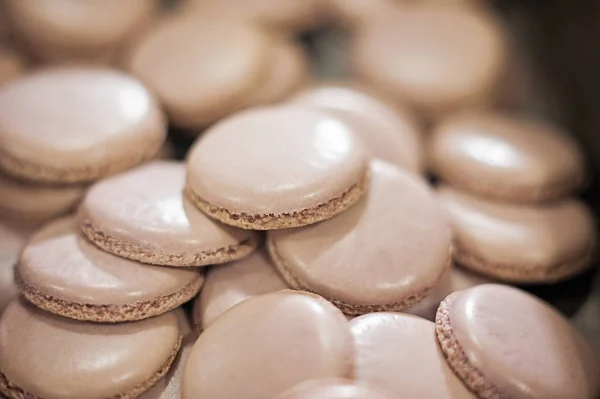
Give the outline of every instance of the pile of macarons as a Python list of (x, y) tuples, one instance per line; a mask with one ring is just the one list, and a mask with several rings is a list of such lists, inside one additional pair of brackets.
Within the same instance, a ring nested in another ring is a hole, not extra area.
[[(600, 365), (587, 339), (553, 306), (512, 285), (557, 283), (580, 274), (592, 266), (597, 230), (587, 205), (575, 197), (585, 186), (587, 176), (583, 152), (566, 131), (514, 109), (523, 99), (504, 83), (515, 73), (505, 28), (484, 3), (377, 0), (183, 0), (179, 1), (119, 0), (0, 0), (0, 396), (12, 399), (196, 399), (304, 399), (497, 398), (594, 399), (600, 394)], [(349, 78), (316, 82), (309, 53), (298, 38), (306, 32), (330, 29), (347, 36)], [(19, 67), (5, 74), (3, 48), (18, 55)], [(195, 142), (177, 148), (182, 161), (174, 159), (169, 139)]]

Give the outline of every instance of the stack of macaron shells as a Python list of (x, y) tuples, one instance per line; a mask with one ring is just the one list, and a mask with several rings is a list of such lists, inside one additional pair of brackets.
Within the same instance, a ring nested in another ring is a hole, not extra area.
[(441, 179), (437, 195), (450, 217), (454, 233), (454, 259), (462, 266), (500, 281), (519, 283), (550, 283), (566, 279), (580, 273), (590, 267), (597, 238), (591, 211), (583, 202), (573, 196), (582, 188), (586, 177), (583, 153), (568, 134), (547, 123), (517, 115), (512, 115), (491, 111), (472, 111), (449, 116), (435, 128), (429, 143), (428, 153), (430, 170)]

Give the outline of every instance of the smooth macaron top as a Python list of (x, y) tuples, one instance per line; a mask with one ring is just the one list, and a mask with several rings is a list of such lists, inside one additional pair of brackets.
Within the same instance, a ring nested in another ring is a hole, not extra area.
[(470, 366), (478, 370), (497, 392), (508, 397), (518, 399), (560, 399), (565, 398), (580, 399), (596, 397), (599, 392), (599, 381), (600, 369), (591, 349), (583, 337), (565, 318), (547, 304), (525, 292), (508, 286), (488, 284), (458, 292), (447, 306), (450, 332), (466, 356)]
[(213, 268), (208, 271), (203, 289), (197, 299), (194, 308), (194, 321), (203, 330), (207, 328), (222, 314), (235, 305), (253, 296), (270, 293), (288, 288), (284, 281), (277, 272), (265, 251), (260, 250), (246, 258)]
[[(93, 67), (67, 67), (46, 69), (25, 76), (2, 87), (0, 91), (0, 164), (29, 164), (34, 171), (23, 177), (62, 182), (73, 182), (77, 180), (91, 180), (100, 176), (103, 170), (119, 170), (119, 164), (129, 164), (128, 158), (140, 158), (139, 152), (157, 152), (166, 137), (165, 121), (160, 107), (148, 90), (135, 79), (118, 71)], [(86, 177), (69, 178), (69, 174), (73, 170), (90, 172)], [(27, 173), (16, 167), (5, 170), (13, 174)], [(56, 175), (46, 176), (44, 169), (54, 170)]]
[(356, 361), (354, 378), (360, 383), (366, 383), (376, 388), (384, 389), (400, 398), (475, 399), (475, 397), (455, 375), (446, 362), (444, 356), (437, 343), (435, 332), (435, 324), (430, 321), (414, 316), (398, 313), (384, 313), (369, 314), (350, 320), (350, 326), (356, 345)]
[(131, 51), (126, 63), (129, 70), (155, 91), (164, 104), (173, 123), (177, 125), (194, 127), (207, 125), (238, 109), (261, 81), (262, 77), (266, 74), (270, 55), (269, 48), (270, 41), (266, 33), (251, 24), (223, 18), (195, 18), (171, 17), (164, 20), (148, 32)]
[(339, 197), (362, 180), (367, 170), (367, 156), (362, 144), (349, 128), (336, 119), (315, 111), (290, 107), (265, 107), (242, 112), (219, 123), (212, 128), (193, 146), (188, 155), (188, 167), (187, 184), (189, 189), (211, 205), (240, 213), (265, 215), (270, 214), (279, 215), (316, 207)]
[(505, 56), (505, 45), (500, 29), (488, 15), (473, 7), (455, 7), (451, 5), (429, 3), (402, 7), (383, 13), (381, 17), (363, 27), (352, 46), (351, 57), (353, 68), (358, 75), (393, 92), (427, 114), (436, 114), (463, 105), (481, 101), (493, 88), (502, 70)]
[(406, 300), (414, 295), (424, 295), (428, 289), (432, 288), (450, 263), (450, 228), (432, 192), (421, 178), (381, 161), (376, 160), (371, 163), (371, 179), (366, 196), (350, 209), (325, 222), (296, 229), (288, 229), (268, 232), (268, 238), (271, 252), (282, 271), (304, 288), (329, 298), (340, 300), (352, 305), (389, 305)]
[(107, 325), (77, 322), (39, 310), (21, 301), (14, 301), (6, 311), (0, 322), (0, 370), (10, 383), (36, 397), (51, 399), (102, 399), (133, 391), (159, 374), (167, 364), (168, 360), (178, 346), (180, 335), (176, 316), (172, 313), (138, 322)]
[(54, 60), (93, 59), (122, 45), (150, 21), (158, 8), (157, 2), (150, 0), (129, 0), (124, 2), (120, 0), (86, 1), (49, 0), (8, 0), (6, 10), (18, 37), (23, 40), (40, 56)]
[(349, 124), (367, 147), (372, 156), (397, 165), (411, 171), (418, 172), (422, 169), (422, 150), (420, 134), (415, 120), (407, 111), (401, 112), (385, 102), (363, 91), (341, 84), (330, 84), (306, 90), (296, 96), (291, 100), (293, 104), (314, 107), (321, 109)]
[(217, 399), (234, 398), (272, 398), (303, 381), (320, 378), (340, 378), (349, 376), (352, 369), (353, 344), (346, 319), (341, 312), (323, 298), (293, 291), (281, 291), (253, 297), (235, 306), (216, 320), (196, 341), (184, 370), (182, 399), (190, 399), (202, 397)]
[(590, 255), (595, 245), (596, 235), (594, 220), (590, 209), (578, 199), (568, 199), (546, 204), (532, 205), (523, 205), (493, 202), (468, 194), (447, 186), (442, 186), (437, 189), (437, 197), (449, 216), (452, 225), (457, 255), (473, 256), (489, 264), (491, 268), (495, 266), (506, 266), (518, 268), (524, 273), (542, 268), (551, 272), (553, 268), (570, 261), (576, 261)]
[(0, 215), (12, 220), (23, 220), (35, 222), (43, 222), (64, 214), (72, 210), (85, 194), (86, 189), (86, 185), (51, 185), (37, 184), (21, 180), (15, 179), (0, 172), (0, 191), (2, 194), (0, 197)]
[(391, 399), (391, 397), (381, 392), (364, 385), (358, 385), (355, 381), (343, 379), (323, 379), (309, 381), (302, 383), (279, 396), (275, 399)]
[(584, 156), (577, 144), (569, 135), (546, 123), (500, 114), (480, 112), (476, 114), (472, 112), (451, 117), (442, 122), (435, 130), (429, 144), (429, 164), (433, 172), (454, 185), (490, 197), (522, 202), (536, 202), (567, 195), (581, 186), (585, 175)]
[(120, 242), (131, 244), (147, 253), (157, 255), (166, 254), (180, 257), (183, 261), (188, 260), (187, 266), (198, 266), (194, 261), (197, 254), (224, 251), (248, 241), (259, 241), (256, 233), (231, 227), (217, 222), (200, 212), (183, 194), (186, 172), (185, 165), (179, 162), (155, 161), (134, 169), (98, 182), (90, 188), (80, 208), (81, 218), (95, 230)]
[(76, 221), (71, 217), (51, 222), (31, 237), (23, 252), (17, 268), (17, 273), (23, 283), (53, 298), (81, 304), (101, 305), (114, 304), (129, 304), (139, 301), (149, 301), (178, 292), (203, 277), (195, 270), (157, 267), (146, 265), (110, 254), (99, 249), (80, 235)]

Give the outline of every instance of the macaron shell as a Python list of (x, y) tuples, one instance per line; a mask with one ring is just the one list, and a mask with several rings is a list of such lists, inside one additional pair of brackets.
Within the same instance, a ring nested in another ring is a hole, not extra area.
[(333, 302), (349, 315), (354, 315), (383, 310), (401, 310), (413, 305), (425, 297), (435, 285), (450, 262), (450, 229), (443, 214), (429, 188), (421, 178), (378, 160), (371, 162), (371, 180), (367, 195), (349, 210), (325, 222), (301, 228), (272, 231), (268, 232), (268, 244), (270, 253), (281, 274), (292, 287), (318, 293)]
[(151, 386), (166, 373), (180, 346), (181, 340), (176, 316), (172, 313), (135, 323), (104, 325), (78, 322), (46, 313), (20, 301), (14, 301), (6, 311), (0, 322), (0, 391), (10, 397), (34, 397), (52, 399), (97, 399), (117, 397), (136, 397)]
[(9, 304), (18, 294), (18, 290), (14, 282), (14, 267), (18, 260), (21, 250), (25, 245), (29, 236), (35, 229), (36, 227), (20, 225), (4, 220), (0, 220), (0, 317)]
[(99, 249), (79, 235), (75, 219), (67, 218), (52, 222), (33, 236), (23, 252), (16, 270), (16, 280), (25, 298), (47, 311), (80, 320), (103, 322), (113, 322), (143, 319), (164, 313), (180, 305), (193, 297), (199, 290), (203, 282), (203, 276), (195, 270), (189, 270), (151, 266), (146, 265), (109, 254)]
[(56, 186), (35, 184), (15, 179), (0, 172), (0, 191), (2, 194), (0, 197), (0, 214), (7, 219), (35, 222), (44, 222), (56, 217), (61, 216), (74, 209), (84, 195), (86, 189), (85, 185)]
[(352, 27), (358, 27), (369, 22), (374, 18), (385, 14), (394, 10), (396, 5), (394, 0), (371, 0), (367, 1), (361, 0), (324, 0), (326, 4), (329, 13), (336, 21), (340, 21), (344, 25), (349, 25)]
[(194, 322), (200, 330), (205, 330), (221, 315), (234, 306), (254, 296), (269, 293), (289, 288), (277, 272), (265, 250), (262, 249), (245, 258), (225, 265), (212, 268), (208, 271), (203, 288), (194, 305)]
[(7, 10), (17, 36), (28, 44), (40, 58), (53, 61), (80, 60), (94, 60), (112, 52), (151, 21), (158, 9), (158, 2), (151, 0), (130, 0), (125, 2), (117, 0), (75, 2), (60, 0), (6, 0)]
[(161, 110), (151, 94), (134, 78), (114, 70), (92, 67), (47, 68), (25, 76), (3, 87), (0, 96), (0, 165), (6, 172), (19, 178), (52, 183), (72, 183), (93, 180), (131, 167), (155, 155), (164, 141), (166, 134), (165, 121)]
[(572, 193), (581, 187), (585, 178), (584, 158), (581, 150), (570, 136), (554, 127), (545, 123), (498, 113), (472, 112), (451, 117), (441, 123), (435, 130), (429, 145), (429, 157), (430, 167), (433, 172), (456, 187), (471, 191), (486, 197), (516, 202), (537, 202), (557, 199)]
[(447, 364), (436, 340), (435, 323), (413, 316), (396, 313), (373, 313), (350, 320), (350, 328), (355, 340), (356, 350), (356, 361), (354, 377), (358, 383), (365, 383), (377, 388), (383, 389), (399, 398), (472, 399), (476, 398), (458, 378)]
[(307, 86), (311, 78), (311, 68), (310, 61), (306, 52), (301, 45), (295, 43), (288, 39), (274, 39), (271, 48), (272, 56), (269, 75), (265, 82), (251, 95), (248, 101), (251, 106), (276, 103), (294, 94), (298, 91)]
[(2, 45), (0, 45), (0, 86), (1, 86), (15, 79), (23, 74), (25, 69), (25, 60), (17, 52)]
[(435, 321), (436, 312), (440, 304), (446, 297), (452, 293), (483, 284), (493, 283), (493, 280), (485, 276), (476, 274), (454, 265), (447, 269), (436, 285), (424, 299), (408, 309), (403, 310), (403, 312), (424, 318), (431, 321)]
[(354, 127), (354, 131), (364, 143), (373, 156), (415, 172), (420, 172), (423, 165), (422, 154), (423, 150), (420, 135), (415, 118), (406, 110), (402, 110), (398, 107), (394, 108), (387, 102), (359, 89), (355, 89), (351, 85), (337, 84), (329, 84), (303, 91), (291, 99), (293, 105), (312, 106), (325, 111)]
[(518, 399), (540, 398), (551, 399), (567, 398), (577, 399), (592, 398), (598, 396), (600, 369), (591, 349), (581, 334), (574, 329), (562, 315), (539, 299), (518, 289), (506, 286), (487, 284), (450, 295), (439, 308), (436, 322), (438, 338), (452, 368), (481, 398), (508, 397)]
[(186, 169), (184, 164), (179, 162), (154, 161), (127, 172), (112, 177), (97, 183), (91, 187), (83, 202), (79, 212), (82, 232), (95, 244), (107, 252), (130, 259), (150, 264), (180, 267), (218, 264), (244, 257), (251, 253), (259, 243), (260, 238), (255, 232), (237, 229), (217, 222), (200, 212), (183, 194), (185, 183)]
[(300, 384), (294, 388), (277, 397), (276, 399), (392, 399), (392, 397), (363, 385), (357, 385), (353, 380), (337, 379), (325, 379), (321, 380), (308, 381)]
[[(311, 379), (348, 377), (351, 372), (353, 345), (346, 319), (335, 307), (320, 297), (289, 291), (279, 292), (257, 296), (241, 303), (227, 312), (202, 334), (194, 346), (184, 370), (182, 399), (189, 399), (203, 397), (214, 399), (239, 398), (256, 399), (273, 397), (303, 381)], [(260, 358), (260, 368), (255, 362)]]
[[(268, 69), (270, 40), (267, 34), (254, 25), (228, 19), (191, 18), (178, 16), (165, 19), (146, 34), (131, 51), (126, 62), (128, 69), (154, 90), (162, 101), (173, 123), (185, 127), (202, 127), (214, 122), (237, 110), (247, 97), (263, 79)], [(219, 44), (215, 43), (215, 38), (219, 38)]]
[(350, 129), (337, 120), (317, 111), (287, 107), (264, 107), (242, 112), (221, 122), (208, 131), (192, 148), (188, 156), (187, 194), (200, 209), (209, 215), (227, 224), (250, 229), (271, 229), (300, 226), (321, 221), (343, 211), (356, 202), (363, 193), (367, 180), (367, 155), (362, 145)]
[(448, 186), (443, 186), (437, 189), (438, 199), (448, 214), (452, 225), (454, 236), (454, 258), (460, 265), (488, 276), (514, 282), (553, 282), (575, 275), (590, 266), (591, 258), (597, 239), (593, 217), (588, 207), (582, 202), (576, 199), (568, 199), (554, 203), (535, 205), (518, 205), (488, 201), (454, 189)]
[(366, 24), (351, 47), (351, 62), (353, 70), (357, 75), (377, 85), (388, 88), (429, 116), (436, 116), (457, 107), (484, 102), (494, 87), (503, 67), (505, 44), (500, 29), (488, 15), (473, 7), (456, 7), (438, 2), (400, 7), (388, 12), (374, 23)]

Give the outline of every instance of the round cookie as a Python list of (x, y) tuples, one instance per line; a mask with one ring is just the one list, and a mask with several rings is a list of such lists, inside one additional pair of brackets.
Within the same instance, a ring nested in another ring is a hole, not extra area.
[(18, 290), (14, 281), (14, 266), (16, 265), (22, 249), (25, 245), (28, 238), (35, 229), (34, 226), (19, 224), (0, 219), (0, 317), (12, 300), (18, 296)]
[(0, 197), (0, 216), (13, 220), (35, 222), (44, 222), (67, 213), (74, 209), (84, 195), (86, 188), (84, 185), (69, 185), (59, 186), (36, 184), (15, 179), (0, 172), (0, 191), (2, 194)]
[(501, 30), (487, 14), (475, 7), (458, 7), (433, 2), (400, 7), (387, 12), (374, 23), (366, 24), (353, 42), (351, 48), (351, 65), (355, 74), (376, 85), (389, 90), (429, 117), (435, 117), (456, 108), (487, 101), (503, 71), (506, 47)]
[(15, 51), (7, 47), (0, 44), (0, 86), (1, 86), (13, 80), (22, 75), (25, 69), (25, 60)]
[(271, 256), (283, 277), (291, 287), (316, 293), (330, 300), (347, 315), (357, 315), (377, 311), (399, 311), (412, 306), (427, 296), (437, 283), (450, 263), (450, 229), (441, 209), (425, 181), (394, 166), (376, 160), (371, 163), (371, 180), (366, 197), (347, 211), (325, 222), (301, 228), (272, 231), (268, 233), (268, 246)]
[(79, 230), (74, 218), (65, 218), (52, 222), (33, 235), (25, 248), (15, 271), (15, 279), (24, 297), (37, 306), (47, 311), (73, 319), (100, 322), (116, 322), (138, 320), (159, 315), (177, 307), (194, 297), (198, 292), (203, 282), (203, 276), (194, 269), (179, 269), (150, 266), (115, 256), (99, 249), (79, 235)]
[(576, 199), (569, 199), (546, 204), (524, 205), (491, 202), (446, 186), (441, 186), (437, 191), (439, 201), (448, 213), (453, 230), (454, 240), (454, 248), (453, 255), (456, 262), (466, 268), (499, 280), (517, 283), (551, 283), (571, 277), (590, 267), (593, 254), (597, 239), (595, 225), (591, 211), (584, 203)]
[(79, 210), (79, 217), (83, 234), (103, 250), (122, 257), (150, 264), (179, 267), (200, 266), (223, 263), (241, 258), (251, 253), (260, 241), (258, 234), (252, 231), (237, 229), (217, 222), (200, 212), (183, 194), (186, 172), (185, 165), (179, 162), (154, 161), (129, 171), (98, 182), (90, 188)]
[(153, 0), (127, 0), (80, 1), (58, 0), (6, 0), (7, 10), (17, 37), (26, 43), (37, 56), (49, 61), (104, 60), (125, 44), (152, 20), (158, 9), (158, 2)]
[(301, 45), (290, 40), (281, 38), (274, 41), (271, 50), (272, 54), (269, 75), (265, 82), (251, 95), (248, 101), (249, 106), (253, 106), (276, 103), (294, 94), (306, 86), (311, 79), (311, 68), (310, 61), (306, 52)]
[(580, 399), (595, 398), (600, 392), (600, 369), (591, 349), (581, 334), (559, 313), (536, 297), (515, 288), (499, 285), (487, 284), (452, 294), (440, 305), (436, 320), (438, 340), (450, 366), (459, 377), (482, 399), (510, 398), (519, 399), (539, 398), (550, 399)]
[(174, 360), (166, 375), (162, 378), (147, 391), (136, 399), (181, 399), (181, 383), (184, 367), (193, 346), (197, 338), (197, 334), (193, 330), (186, 314), (181, 307), (174, 310), (179, 321), (180, 330), (183, 337), (182, 341), (181, 348)]
[(265, 251), (259, 250), (250, 256), (235, 262), (210, 269), (207, 274), (202, 291), (195, 301), (193, 315), (194, 323), (200, 331), (205, 330), (222, 314), (239, 303), (254, 296), (270, 293), (288, 288), (285, 282), (277, 272)]
[(355, 132), (365, 144), (372, 156), (414, 172), (420, 172), (423, 166), (422, 153), (423, 152), (420, 134), (416, 121), (408, 111), (393, 107), (384, 100), (378, 98), (364, 91), (342, 84), (330, 84), (306, 90), (291, 99), (291, 103), (306, 106), (310, 106), (327, 112), (353, 127)]
[(440, 304), (446, 297), (452, 293), (483, 284), (493, 283), (493, 280), (485, 276), (473, 273), (465, 269), (452, 265), (445, 273), (436, 286), (432, 290), (429, 295), (420, 302), (410, 308), (403, 310), (403, 312), (417, 316), (433, 321), (435, 321), (436, 312)]
[(23, 179), (52, 183), (71, 183), (95, 180), (110, 174), (127, 169), (152, 157), (158, 152), (166, 137), (166, 125), (161, 109), (149, 91), (133, 78), (118, 71), (93, 67), (48, 68), (25, 76), (3, 87), (0, 93), (0, 167), (7, 173)]
[(265, 107), (242, 112), (221, 122), (208, 131), (192, 148), (188, 155), (188, 170), (186, 191), (191, 200), (206, 214), (227, 224), (247, 229), (264, 230), (303, 226), (330, 218), (350, 207), (364, 194), (368, 181), (368, 159), (362, 144), (349, 128), (336, 119), (315, 111), (290, 107)]
[[(182, 399), (205, 398), (272, 398), (299, 383), (310, 379), (347, 377), (351, 374), (352, 366), (353, 345), (347, 322), (341, 312), (321, 297), (290, 291), (279, 292), (253, 297), (234, 307), (219, 318), (200, 337), (194, 345), (184, 370)], [(260, 367), (256, 366), (260, 358)]]
[(366, 383), (376, 388), (384, 389), (399, 398), (471, 399), (476, 398), (453, 372), (446, 362), (437, 342), (434, 323), (418, 317), (396, 313), (387, 313), (383, 312), (361, 316), (350, 321), (350, 328), (354, 338), (356, 354), (354, 378), (358, 383)]
[(304, 382), (279, 396), (275, 399), (392, 399), (392, 397), (363, 385), (359, 385), (353, 381), (342, 379), (324, 379), (322, 380), (315, 380)]
[(322, 10), (321, 0), (304, 0), (300, 1), (294, 0), (187, 0), (188, 6), (184, 11), (202, 15), (213, 14), (220, 18), (232, 18), (245, 20), (262, 24), (269, 28), (291, 32), (304, 30), (315, 27), (321, 23), (320, 11)]
[(172, 312), (140, 322), (109, 325), (77, 322), (42, 311), (22, 301), (16, 300), (9, 306), (0, 322), (0, 392), (10, 398), (21, 399), (72, 399), (135, 398), (149, 388), (167, 372), (180, 347), (181, 339), (176, 317)]
[(239, 109), (249, 95), (255, 91), (267, 77), (270, 55), (270, 40), (266, 33), (251, 24), (229, 19), (170, 17), (158, 24), (145, 35), (131, 51), (126, 60), (126, 67), (156, 92), (166, 108), (172, 123), (184, 127), (202, 127), (210, 124)]
[(569, 195), (581, 188), (585, 179), (585, 165), (583, 153), (573, 138), (566, 133), (546, 123), (497, 113), (485, 112), (469, 112), (450, 117), (437, 126), (430, 140), (428, 150), (430, 170), (453, 186), (490, 198), (516, 202), (539, 202), (558, 199)]

